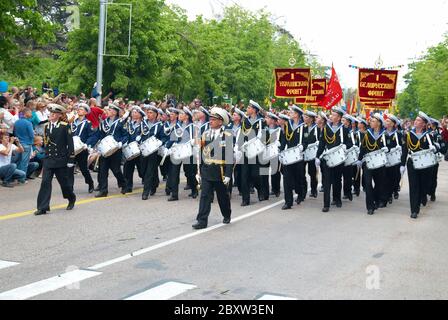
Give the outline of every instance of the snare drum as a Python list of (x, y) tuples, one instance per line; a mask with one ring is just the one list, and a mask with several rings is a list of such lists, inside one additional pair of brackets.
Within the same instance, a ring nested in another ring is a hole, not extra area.
[(319, 142), (315, 142), (315, 143), (308, 145), (308, 146), (304, 153), (304, 161), (306, 161), (306, 162), (314, 160), (316, 157), (316, 156), (318, 149)]
[(113, 137), (112, 135), (109, 135), (104, 138), (103, 138), (98, 146), (98, 150), (104, 158), (106, 158), (111, 156), (117, 151), (120, 149), (118, 143)]
[(344, 163), (346, 159), (345, 145), (342, 144), (338, 146), (328, 150), (323, 156), (323, 158), (326, 162), (326, 165), (330, 168), (332, 168), (340, 165)]
[(378, 150), (376, 151), (370, 152), (365, 155), (364, 158), (365, 161), (368, 169), (373, 170), (383, 167), (387, 164), (387, 158), (386, 153), (382, 150)]
[(135, 140), (134, 142), (130, 143), (125, 147), (123, 149), (123, 153), (126, 160), (126, 161), (130, 161), (140, 156), (141, 154), (141, 152), (138, 144)]
[(390, 152), (386, 153), (387, 161), (386, 167), (392, 167), (397, 165), (401, 163), (402, 150), (401, 146), (398, 146), (390, 150)]
[(86, 149), (86, 147), (84, 143), (82, 142), (80, 137), (78, 136), (73, 136), (74, 152), (75, 156), (77, 155)]
[(345, 166), (350, 166), (354, 165), (354, 163), (358, 161), (360, 150), (358, 146), (353, 146), (353, 147), (348, 150), (347, 149), (346, 155)]
[(252, 159), (263, 153), (265, 150), (265, 146), (261, 141), (260, 139), (256, 138), (253, 139), (243, 144), (242, 149), (243, 151), (246, 155), (248, 159)]
[(158, 151), (159, 149), (162, 145), (162, 141), (161, 141), (154, 136), (152, 136), (143, 142), (140, 146), (140, 150), (143, 157), (147, 157), (152, 154)]
[(278, 157), (279, 155), (279, 148), (277, 143), (273, 143), (268, 145), (267, 145), (260, 157), (263, 162), (267, 162)]
[(301, 152), (301, 147), (300, 145), (293, 148), (290, 148), (281, 152), (279, 157), (279, 161), (284, 165), (290, 165), (304, 160), (304, 155), (302, 151)]
[(438, 159), (436, 155), (432, 150), (426, 149), (421, 151), (417, 152), (411, 154), (411, 157), (413, 164), (415, 170), (420, 170), (428, 168), (435, 166), (438, 162)]
[(182, 144), (176, 144), (171, 147), (171, 158), (175, 161), (181, 161), (190, 158), (193, 154), (193, 152), (192, 147), (190, 143), (184, 143)]

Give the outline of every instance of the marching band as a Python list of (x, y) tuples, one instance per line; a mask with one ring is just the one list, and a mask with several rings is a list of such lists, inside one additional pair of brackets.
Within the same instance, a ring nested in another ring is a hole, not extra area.
[[(124, 110), (114, 103), (108, 105), (105, 118), (100, 120), (99, 128), (95, 131), (87, 117), (90, 113), (90, 106), (83, 102), (78, 104), (77, 115), (72, 123), (57, 122), (53, 132), (53, 122), (45, 128), (47, 148), (46, 168), (50, 175), (56, 174), (59, 181), (65, 176), (67, 181), (60, 181), (65, 197), (70, 201), (68, 209), (72, 209), (76, 198), (73, 193), (74, 166), (78, 165), (91, 194), (94, 190), (94, 182), (88, 168), (88, 157), (99, 152), (98, 197), (108, 197), (108, 171), (112, 170), (122, 194), (133, 193), (135, 168), (144, 185), (142, 200), (147, 200), (156, 193), (159, 186), (159, 168), (163, 178), (167, 180), (165, 191), (169, 201), (178, 201), (181, 168), (185, 174), (190, 197), (196, 199), (200, 192), (197, 222), (192, 228), (199, 229), (206, 228), (215, 192), (225, 223), (231, 223), (231, 200), (232, 188), (237, 188), (242, 199), (241, 206), (251, 205), (251, 191), (255, 188), (259, 201), (266, 201), (271, 196), (280, 197), (282, 176), (285, 203), (281, 210), (292, 209), (296, 193), (296, 204), (301, 204), (307, 197), (318, 198), (320, 178), (323, 192), (323, 212), (329, 212), (332, 205), (341, 208), (343, 199), (353, 201), (353, 195), (360, 196), (362, 189), (365, 193), (366, 209), (369, 215), (398, 199), (402, 177), (408, 171), (411, 219), (417, 218), (421, 207), (426, 205), (428, 200), (436, 201), (437, 176), (439, 164), (448, 148), (441, 136), (439, 122), (420, 111), (411, 130), (403, 130), (399, 117), (374, 113), (368, 120), (348, 114), (341, 107), (333, 107), (330, 114), (323, 112), (316, 113), (291, 104), (288, 112), (267, 112), (256, 102), (251, 99), (245, 112), (236, 106), (228, 111), (218, 107), (208, 109), (197, 103), (194, 108), (171, 105), (165, 111), (147, 100), (139, 106), (132, 106), (123, 114)], [(39, 194), (37, 215), (44, 214), (49, 210), (48, 205), (51, 191), (43, 188)], [(65, 172), (58, 161), (52, 160), (58, 153), (64, 152), (64, 165), (70, 164)], [(56, 114), (62, 114), (65, 107), (54, 105), (51, 110)], [(48, 187), (49, 175), (41, 184)]]

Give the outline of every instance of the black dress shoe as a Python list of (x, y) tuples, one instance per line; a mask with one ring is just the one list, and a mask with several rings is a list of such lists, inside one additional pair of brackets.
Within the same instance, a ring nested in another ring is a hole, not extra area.
[(223, 224), (230, 224), (231, 220), (231, 218), (224, 218), (223, 220)]
[(38, 216), (41, 215), (45, 215), (46, 214), (46, 210), (38, 210), (34, 212), (34, 215)]
[(346, 195), (344, 195), (342, 199), (345, 200), (347, 200), (349, 197)]
[(179, 200), (178, 197), (172, 196), (166, 201), (170, 202), (177, 201)]
[(165, 189), (165, 192), (166, 196), (170, 196), (171, 192), (169, 190)]
[(417, 213), (412, 213), (411, 216), (412, 219), (417, 219), (418, 215)]
[(331, 204), (333, 206), (337, 205), (336, 204), (336, 201), (332, 201)]
[(142, 200), (146, 201), (147, 200), (149, 199), (149, 195), (146, 193), (145, 192), (142, 196)]
[(436, 200), (436, 196), (435, 195), (431, 195), (430, 200), (431, 202), (435, 202)]
[(341, 202), (337, 202), (336, 205), (337, 208), (342, 208), (342, 203)]
[(322, 212), (326, 213), (329, 212), (330, 208), (328, 207), (324, 207), (322, 210)]
[(350, 193), (347, 197), (347, 198), (349, 201), (353, 201), (353, 195), (351, 194)]
[(275, 193), (275, 195), (277, 198), (280, 197), (280, 193), (281, 195), (280, 191), (279, 191)]
[(70, 201), (66, 209), (68, 211), (74, 210), (73, 209), (74, 207), (76, 202), (76, 198), (75, 196), (75, 199), (71, 200), (73, 201)]
[(394, 199), (397, 200), (399, 199), (399, 193), (398, 192), (394, 192)]
[(106, 192), (102, 192), (98, 193), (95, 197), (96, 198), (104, 198), (108, 196), (108, 193)]
[(155, 189), (153, 190), (151, 190), (150, 195), (151, 196), (155, 195), (157, 190)]
[(312, 192), (310, 194), (310, 198), (317, 198), (318, 194), (317, 195), (317, 191)]
[(388, 201), (389, 204), (392, 204), (393, 203), (393, 199), (391, 196)]
[(300, 205), (302, 201), (302, 199), (298, 197), (297, 196), (296, 203), (298, 205)]
[(384, 202), (380, 202), (379, 204), (379, 208), (386, 208), (387, 206), (388, 205)]
[(250, 205), (250, 203), (248, 202), (244, 202), (244, 201), (241, 203), (241, 207), (245, 207)]
[(192, 193), (188, 196), (194, 199), (196, 199), (198, 197), (198, 193), (196, 192)]
[(282, 205), (284, 206), (280, 209), (284, 210), (288, 210), (292, 208), (290, 205), (284, 204), (286, 205)]
[(195, 223), (197, 224), (192, 225), (193, 229), (194, 229), (198, 230), (207, 228), (207, 225), (199, 223)]
[(89, 185), (88, 192), (90, 194), (94, 192), (95, 190), (93, 183), (92, 185)]
[(360, 194), (360, 190), (355, 190), (355, 194), (358, 198)]
[(94, 191), (96, 192), (100, 191), (99, 187), (98, 185), (95, 189), (94, 187)]
[(422, 198), (421, 205), (425, 207), (426, 207), (427, 203), (427, 199), (426, 196), (423, 200)]
[(367, 214), (369, 215), (373, 215), (374, 214), (374, 210), (370, 209), (372, 210), (368, 210)]

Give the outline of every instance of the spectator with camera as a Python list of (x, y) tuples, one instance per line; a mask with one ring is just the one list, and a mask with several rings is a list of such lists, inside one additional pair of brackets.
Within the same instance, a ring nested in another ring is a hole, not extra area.
[(0, 133), (0, 179), (2, 179), (2, 186), (5, 187), (12, 188), (13, 186), (12, 181), (17, 178), (21, 184), (25, 183), (26, 176), (25, 172), (17, 169), (17, 165), (11, 162), (12, 156), (15, 153), (23, 153), (24, 149), (18, 140), (14, 137), (10, 138), (8, 134), (4, 133)]

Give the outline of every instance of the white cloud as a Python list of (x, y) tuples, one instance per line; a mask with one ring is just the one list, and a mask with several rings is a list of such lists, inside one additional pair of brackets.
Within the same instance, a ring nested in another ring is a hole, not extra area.
[[(385, 66), (406, 65), (414, 58), (420, 56), (427, 48), (440, 42), (444, 33), (448, 31), (448, 0), (377, 0), (373, 1), (361, 0), (302, 0), (298, 1), (284, 0), (168, 0), (167, 3), (175, 3), (186, 9), (191, 18), (199, 14), (209, 17), (222, 11), (222, 6), (236, 3), (248, 9), (255, 10), (265, 8), (279, 18), (276, 22), (285, 26), (302, 44), (314, 54), (318, 55), (319, 62), (325, 65), (329, 65), (333, 62), (337, 72), (344, 87), (357, 87), (357, 71), (347, 67), (351, 64), (367, 67), (373, 67), (380, 54)], [(401, 77), (406, 73), (407, 67), (400, 70)], [(401, 82), (398, 88), (403, 88), (405, 83)]]

